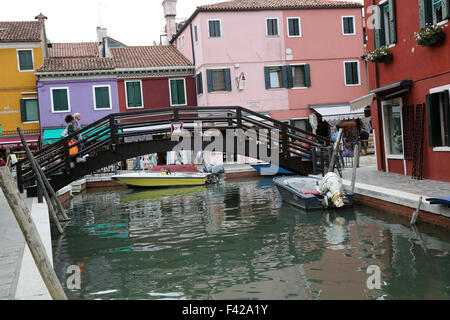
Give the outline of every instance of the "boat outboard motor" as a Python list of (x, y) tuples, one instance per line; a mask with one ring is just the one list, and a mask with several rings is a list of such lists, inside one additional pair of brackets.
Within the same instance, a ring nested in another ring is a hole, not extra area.
[(341, 178), (337, 174), (333, 172), (329, 172), (320, 182), (317, 188), (319, 193), (324, 196), (325, 203), (328, 207), (330, 201), (338, 208), (343, 207), (344, 203), (343, 195), (344, 197), (343, 188), (343, 184)]

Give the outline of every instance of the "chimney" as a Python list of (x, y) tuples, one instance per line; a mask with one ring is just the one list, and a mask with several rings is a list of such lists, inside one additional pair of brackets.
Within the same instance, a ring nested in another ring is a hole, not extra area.
[[(164, 41), (170, 41), (177, 31), (176, 28), (176, 24), (175, 20), (176, 16), (176, 10), (177, 0), (165, 0), (161, 3), (164, 9), (164, 14), (166, 21), (166, 25), (165, 29), (167, 37), (168, 38)], [(166, 44), (168, 43), (164, 43), (162, 44)]]
[(48, 58), (48, 40), (46, 35), (45, 22), (48, 18), (41, 13), (39, 15), (35, 17), (35, 21), (36, 20), (41, 23), (42, 27), (42, 31), (41, 36), (43, 42), (42, 44), (44, 59)]
[(107, 47), (105, 38), (107, 37), (107, 29), (105, 28), (97, 27), (97, 40), (99, 47), (99, 55), (100, 57), (104, 57), (107, 56)]

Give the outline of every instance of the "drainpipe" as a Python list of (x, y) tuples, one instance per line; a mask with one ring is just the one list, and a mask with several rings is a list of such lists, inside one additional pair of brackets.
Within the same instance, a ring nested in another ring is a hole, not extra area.
[[(194, 46), (194, 42), (193, 33), (192, 23), (190, 23), (190, 28), (191, 44), (192, 50), (193, 64), (195, 68), (196, 62)], [(197, 105), (198, 105), (197, 96), (197, 88), (196, 75), (196, 71), (194, 67), (194, 86), (195, 90), (194, 94), (195, 100), (194, 104)]]

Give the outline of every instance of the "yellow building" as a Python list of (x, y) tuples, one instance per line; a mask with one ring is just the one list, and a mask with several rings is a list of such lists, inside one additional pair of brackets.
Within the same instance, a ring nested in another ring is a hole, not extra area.
[(20, 126), (26, 135), (27, 140), (33, 149), (37, 148), (40, 134), (38, 101), (35, 72), (42, 64), (44, 59), (47, 55), (47, 44), (45, 30), (45, 21), (46, 17), (41, 14), (33, 21), (7, 22), (0, 22), (0, 156), (4, 156), (11, 151), (21, 156), (20, 151), (23, 147), (18, 136), (17, 129)]

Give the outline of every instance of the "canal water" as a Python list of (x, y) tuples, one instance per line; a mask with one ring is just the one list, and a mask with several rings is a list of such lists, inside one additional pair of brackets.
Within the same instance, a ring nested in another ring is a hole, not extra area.
[[(271, 179), (263, 179), (223, 182), (218, 185), (178, 189), (164, 189), (149, 191), (135, 191), (128, 189), (85, 193), (72, 198), (69, 213), (72, 220), (62, 237), (53, 236), (53, 251), (55, 268), (69, 299), (327, 299), (450, 299), (450, 238), (448, 232), (431, 226), (419, 226), (419, 230), (412, 229), (401, 219), (363, 207), (346, 210), (306, 212), (283, 203)], [(73, 278), (67, 271), (73, 264), (81, 269), (81, 290), (70, 289)], [(366, 273), (369, 266), (380, 269), (380, 290), (367, 284), (368, 277), (377, 275)]]

